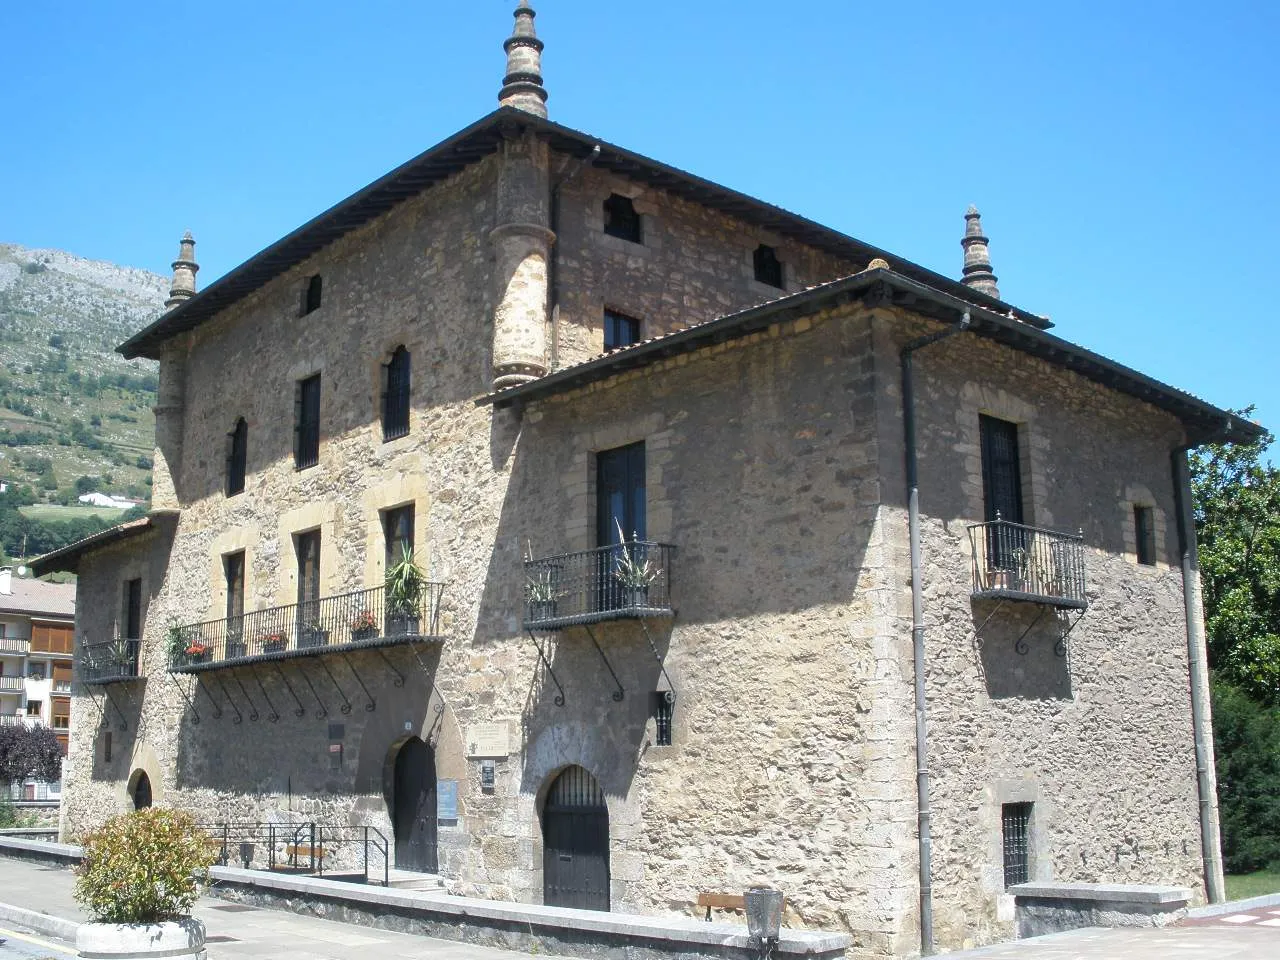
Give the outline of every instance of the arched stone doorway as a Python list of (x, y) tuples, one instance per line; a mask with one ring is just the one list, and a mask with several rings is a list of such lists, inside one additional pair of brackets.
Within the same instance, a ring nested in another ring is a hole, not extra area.
[(395, 754), (393, 782), (393, 826), (395, 838), (395, 865), (400, 869), (431, 873), (438, 873), (437, 838), (437, 790), (434, 752), (430, 746), (418, 737), (410, 737)]
[(575, 765), (565, 768), (556, 778), (548, 792), (542, 815), (544, 862), (543, 866), (544, 904), (606, 911), (610, 909), (609, 828), (608, 811), (603, 792), (594, 777), (584, 768)]
[(144, 771), (139, 770), (134, 776), (134, 781), (130, 794), (134, 810), (140, 810), (150, 808), (153, 803), (152, 788), (148, 774)]

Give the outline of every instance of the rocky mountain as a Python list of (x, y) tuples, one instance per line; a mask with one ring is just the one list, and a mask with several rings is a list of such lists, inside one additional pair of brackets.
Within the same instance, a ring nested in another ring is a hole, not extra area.
[(155, 364), (144, 361), (126, 361), (113, 351), (116, 345), (160, 314), (168, 285), (167, 278), (139, 269), (84, 259), (62, 251), (29, 249), (13, 244), (0, 244), (0, 480), (31, 487), (38, 501), (75, 503), (75, 493), (90, 488), (97, 491), (147, 498), (154, 423)]

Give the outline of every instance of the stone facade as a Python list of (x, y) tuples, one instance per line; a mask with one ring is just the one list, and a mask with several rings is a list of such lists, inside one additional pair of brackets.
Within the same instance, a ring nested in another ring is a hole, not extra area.
[[(760, 242), (778, 248), (788, 292), (864, 268), (602, 169), (588, 168), (563, 186), (554, 236), (545, 192), (574, 162), (539, 142), (518, 139), (329, 246), (164, 349), (165, 457), (174, 507), (147, 536), (88, 553), (81, 561), (79, 642), (118, 635), (121, 580), (141, 576), (146, 602), (141, 680), (100, 692), (79, 684), (62, 825), (66, 840), (127, 805), (131, 783), (145, 770), (158, 803), (191, 808), (205, 821), (367, 822), (392, 835), (392, 773), (399, 748), (414, 735), (433, 745), (437, 778), (458, 783), (458, 821), (439, 825), (440, 871), (452, 892), (536, 903), (543, 897), (541, 813), (553, 777), (572, 763), (591, 772), (608, 798), (611, 905), (616, 911), (691, 913), (699, 891), (737, 890), (762, 879), (786, 890), (788, 924), (850, 931), (856, 955), (911, 955), (919, 945), (912, 665), (898, 349), (936, 324), (909, 313), (850, 304), (780, 321), (752, 335), (670, 358), (511, 411), (476, 404), (496, 377), (565, 368), (600, 352), (605, 307), (639, 317), (648, 338), (784, 294), (752, 279), (751, 255)], [(921, 354), (919, 397), (938, 945), (950, 947), (1012, 935), (1013, 909), (1002, 879), (1000, 804), (1034, 800), (1032, 871), (1036, 879), (1201, 883), (1184, 629), (1172, 531), (1159, 531), (1160, 564), (1141, 568), (1133, 560), (1132, 502), (1150, 504), (1165, 527), (1174, 513), (1168, 463), (1183, 430), (1170, 415), (1007, 347), (962, 335)], [(382, 583), (382, 510), (413, 505), (416, 554), (433, 580), (445, 582), (441, 643), (320, 657), (179, 676), (166, 674), (168, 626), (221, 618), (226, 600), (222, 556), (245, 551), (245, 610), (292, 603), (298, 594), (292, 537), (319, 529), (322, 596)], [(649, 539), (677, 547), (670, 576), (675, 617), (613, 622), (541, 636), (550, 671), (523, 630), (525, 552), (545, 556), (595, 547), (596, 454), (643, 440)], [(1035, 607), (971, 603), (969, 524), (983, 519), (978, 414), (1014, 420), (1025, 438), (1024, 496), (1034, 524), (1085, 531), (1091, 605), (1057, 657), (1058, 619), (1031, 623)], [(378, 419), (381, 366), (399, 344), (413, 356), (410, 434), (384, 443)], [(294, 384), (318, 372), (322, 380), (320, 464), (294, 469)], [(642, 245), (603, 234), (603, 201), (613, 192), (631, 196), (644, 220)], [(224, 495), (227, 436), (240, 416), (250, 427), (245, 492)], [(511, 740), (489, 786), (470, 742), (476, 724), (500, 724)], [(658, 746), (651, 697), (675, 690), (673, 744)], [(300, 295), (313, 274), (325, 278), (320, 309), (300, 315)], [(546, 280), (554, 265), (560, 307), (548, 317)]]

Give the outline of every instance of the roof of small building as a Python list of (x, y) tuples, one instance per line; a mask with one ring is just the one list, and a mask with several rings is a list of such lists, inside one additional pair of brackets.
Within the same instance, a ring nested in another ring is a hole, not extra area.
[(1264, 432), (1258, 425), (1132, 369), (1017, 319), (1008, 313), (981, 308), (949, 292), (930, 286), (889, 268), (876, 267), (680, 330), (605, 353), (586, 361), (477, 399), (476, 403), (502, 407), (533, 401), (577, 388), (627, 370), (648, 366), (670, 356), (745, 336), (779, 322), (869, 297), (879, 302), (896, 304), (941, 322), (956, 323), (968, 315), (968, 330), (1071, 370), (1091, 380), (1141, 399), (1177, 416), (1186, 426), (1190, 443), (1214, 441), (1250, 442)]
[(74, 618), (76, 590), (76, 583), (53, 583), (32, 579), (14, 577), (11, 582), (12, 594), (0, 593), (0, 613), (17, 613), (30, 617), (60, 619)]
[(1033, 327), (1046, 328), (1052, 324), (1045, 318), (1017, 308), (955, 280), (781, 208), (604, 141), (592, 135), (504, 106), (416, 157), (317, 216), (234, 269), (127, 340), (118, 349), (126, 358), (157, 357), (161, 344), (176, 334), (195, 328), (352, 231), (496, 151), (513, 130), (530, 129), (545, 137), (554, 149), (586, 158), (597, 145), (601, 147), (593, 165), (650, 185), (855, 263), (865, 264), (876, 258), (887, 259), (897, 272), (950, 293), (973, 304), (1009, 313)]
[(45, 554), (32, 560), (30, 565), (37, 576), (57, 571), (76, 571), (81, 557), (86, 551), (145, 533), (154, 525), (153, 518), (149, 516), (116, 525), (72, 543), (62, 548)]

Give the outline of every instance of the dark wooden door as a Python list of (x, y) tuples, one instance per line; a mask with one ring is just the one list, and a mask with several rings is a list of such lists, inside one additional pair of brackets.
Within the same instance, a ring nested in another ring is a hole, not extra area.
[[(645, 448), (643, 442), (612, 450), (600, 452), (597, 457), (597, 547), (617, 546), (623, 541), (644, 540), (646, 536)], [(603, 611), (619, 609), (627, 605), (626, 593), (615, 575), (620, 550), (600, 550), (596, 555), (596, 569), (593, 573), (597, 586), (597, 609)]]
[(435, 874), (438, 870), (437, 845), (437, 790), (433, 749), (417, 737), (411, 739), (401, 748), (396, 757), (394, 779), (394, 807), (395, 863), (398, 868)]
[(148, 808), (152, 806), (152, 789), (148, 775), (144, 772), (140, 773), (133, 792), (133, 804), (135, 810), (140, 810)]
[(544, 904), (605, 911), (610, 910), (609, 834), (608, 813), (603, 794), (594, 778), (583, 768), (574, 765), (561, 773), (551, 787), (543, 813), (544, 873)]

